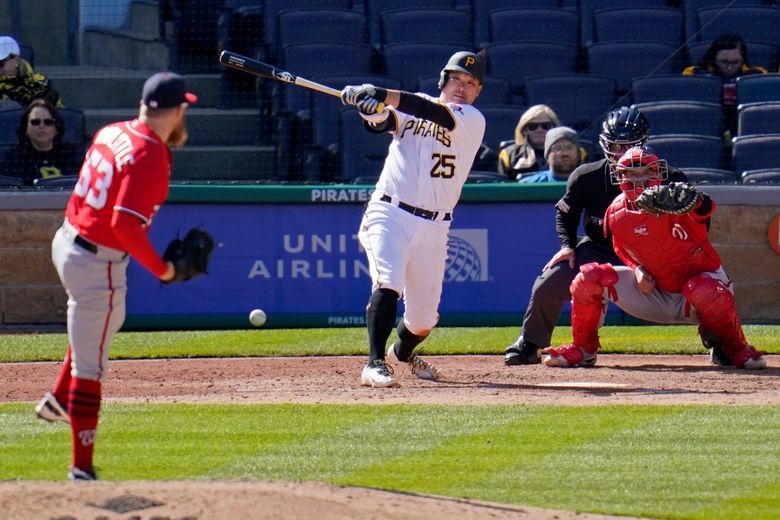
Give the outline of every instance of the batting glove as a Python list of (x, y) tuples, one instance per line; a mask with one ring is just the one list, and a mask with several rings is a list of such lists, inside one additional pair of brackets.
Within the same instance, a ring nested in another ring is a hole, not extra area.
[(359, 109), (358, 112), (361, 117), (370, 124), (377, 125), (385, 121), (389, 116), (389, 111), (384, 107), (378, 113), (374, 107), (374, 111), (369, 112), (365, 112), (363, 109)]
[(375, 87), (369, 83), (357, 86), (352, 85), (344, 88), (341, 93), (341, 99), (343, 104), (346, 105), (358, 106), (358, 103), (367, 97), (375, 97), (377, 93)]

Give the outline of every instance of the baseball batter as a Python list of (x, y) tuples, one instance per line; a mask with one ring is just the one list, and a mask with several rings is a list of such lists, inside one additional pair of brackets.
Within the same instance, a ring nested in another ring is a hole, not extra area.
[(689, 206), (679, 209), (678, 214), (662, 213), (654, 214), (644, 210), (637, 199), (643, 191), (660, 185), (667, 172), (667, 165), (652, 149), (643, 146), (630, 148), (611, 168), (613, 184), (619, 185), (622, 193), (610, 205), (605, 214), (604, 234), (612, 237), (615, 252), (626, 266), (595, 262), (583, 265), (571, 285), (573, 342), (557, 348), (546, 348), (543, 363), (552, 367), (593, 366), (599, 347), (598, 328), (606, 311), (606, 298), (614, 302), (631, 315), (651, 322), (700, 324), (719, 338), (724, 353), (736, 368), (761, 369), (766, 366), (764, 355), (746, 342), (734, 302), (732, 283), (724, 271), (719, 256), (708, 240), (707, 220), (714, 210), (715, 204), (709, 196), (686, 185), (680, 188), (694, 195)]
[[(366, 252), (372, 280), (372, 291), (366, 313), (369, 342), (369, 359), (361, 374), (361, 384), (373, 387), (390, 387), (398, 385), (392, 377), (392, 370), (385, 362), (385, 348), (395, 322), (399, 295), (404, 295), (405, 313), (397, 328), (398, 340), (386, 351), (389, 360), (408, 364), (413, 374), (423, 379), (438, 379), (438, 370), (412, 352), (436, 326), (446, 260), (449, 228), (453, 218), (453, 211), (484, 135), (485, 119), (472, 105), (481, 91), (486, 67), (481, 56), (466, 51), (453, 54), (441, 72), (439, 86), (441, 93), (438, 99), (419, 93), (382, 89), (369, 84), (346, 87), (342, 92), (342, 102), (358, 107), (368, 130), (375, 132), (390, 132), (393, 137), (384, 167), (363, 217), (358, 234), (360, 242)], [(386, 107), (376, 113), (381, 102)]]
[(67, 474), (70, 480), (97, 480), (92, 463), (101, 398), (101, 384), (106, 376), (110, 342), (125, 320), (126, 270), (131, 255), (160, 281), (169, 281), (175, 277), (174, 265), (163, 260), (153, 247), (147, 235), (153, 219), (168, 195), (171, 161), (170, 146), (183, 146), (187, 139), (185, 116), (187, 106), (198, 99), (187, 91), (183, 79), (176, 74), (164, 72), (151, 76), (144, 84), (138, 119), (109, 124), (97, 132), (80, 171), (80, 177), (67, 206), (63, 225), (56, 233), (52, 243), (52, 260), (68, 296), (67, 325), (69, 344), (63, 366), (52, 391), (47, 393), (34, 410), (44, 420), (69, 422), (72, 434), (72, 463)]

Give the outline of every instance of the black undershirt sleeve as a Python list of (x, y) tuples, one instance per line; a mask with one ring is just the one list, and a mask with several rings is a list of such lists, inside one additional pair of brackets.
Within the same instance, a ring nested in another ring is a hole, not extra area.
[(433, 122), (451, 131), (455, 128), (455, 121), (452, 114), (448, 108), (441, 104), (430, 101), (420, 96), (401, 91), (400, 98), (397, 108), (401, 112)]

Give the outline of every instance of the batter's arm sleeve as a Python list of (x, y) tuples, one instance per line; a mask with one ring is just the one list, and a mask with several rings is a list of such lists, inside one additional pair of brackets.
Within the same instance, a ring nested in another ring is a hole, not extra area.
[(396, 108), (400, 111), (413, 116), (433, 122), (451, 131), (455, 128), (456, 123), (452, 113), (445, 105), (431, 101), (423, 97), (404, 91), (399, 91), (399, 100)]
[(146, 269), (159, 279), (169, 270), (167, 265), (155, 250), (139, 218), (128, 213), (120, 211), (114, 211), (111, 223), (111, 227), (117, 240), (121, 243), (124, 249)]

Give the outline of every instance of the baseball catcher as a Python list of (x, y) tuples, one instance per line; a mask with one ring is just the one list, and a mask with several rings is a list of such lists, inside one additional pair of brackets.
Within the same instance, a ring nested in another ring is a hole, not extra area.
[(175, 269), (174, 277), (165, 283), (175, 283), (187, 281), (206, 273), (215, 242), (213, 236), (207, 232), (197, 228), (191, 228), (182, 239), (177, 237), (170, 242), (163, 255), (163, 260), (172, 263)]
[(611, 236), (615, 252), (625, 266), (594, 262), (583, 265), (571, 285), (573, 342), (557, 348), (544, 349), (544, 364), (554, 367), (593, 366), (600, 345), (598, 331), (606, 310), (607, 299), (612, 301), (633, 316), (655, 323), (695, 323), (716, 335), (721, 343), (726, 363), (742, 369), (763, 369), (766, 365), (765, 355), (746, 342), (734, 302), (732, 283), (722, 267), (719, 256), (707, 238), (707, 221), (716, 207), (710, 197), (685, 184), (660, 186), (667, 173), (666, 162), (647, 146), (632, 147), (614, 164), (610, 166), (612, 182), (619, 185), (622, 192), (609, 207), (605, 216), (604, 233)]

